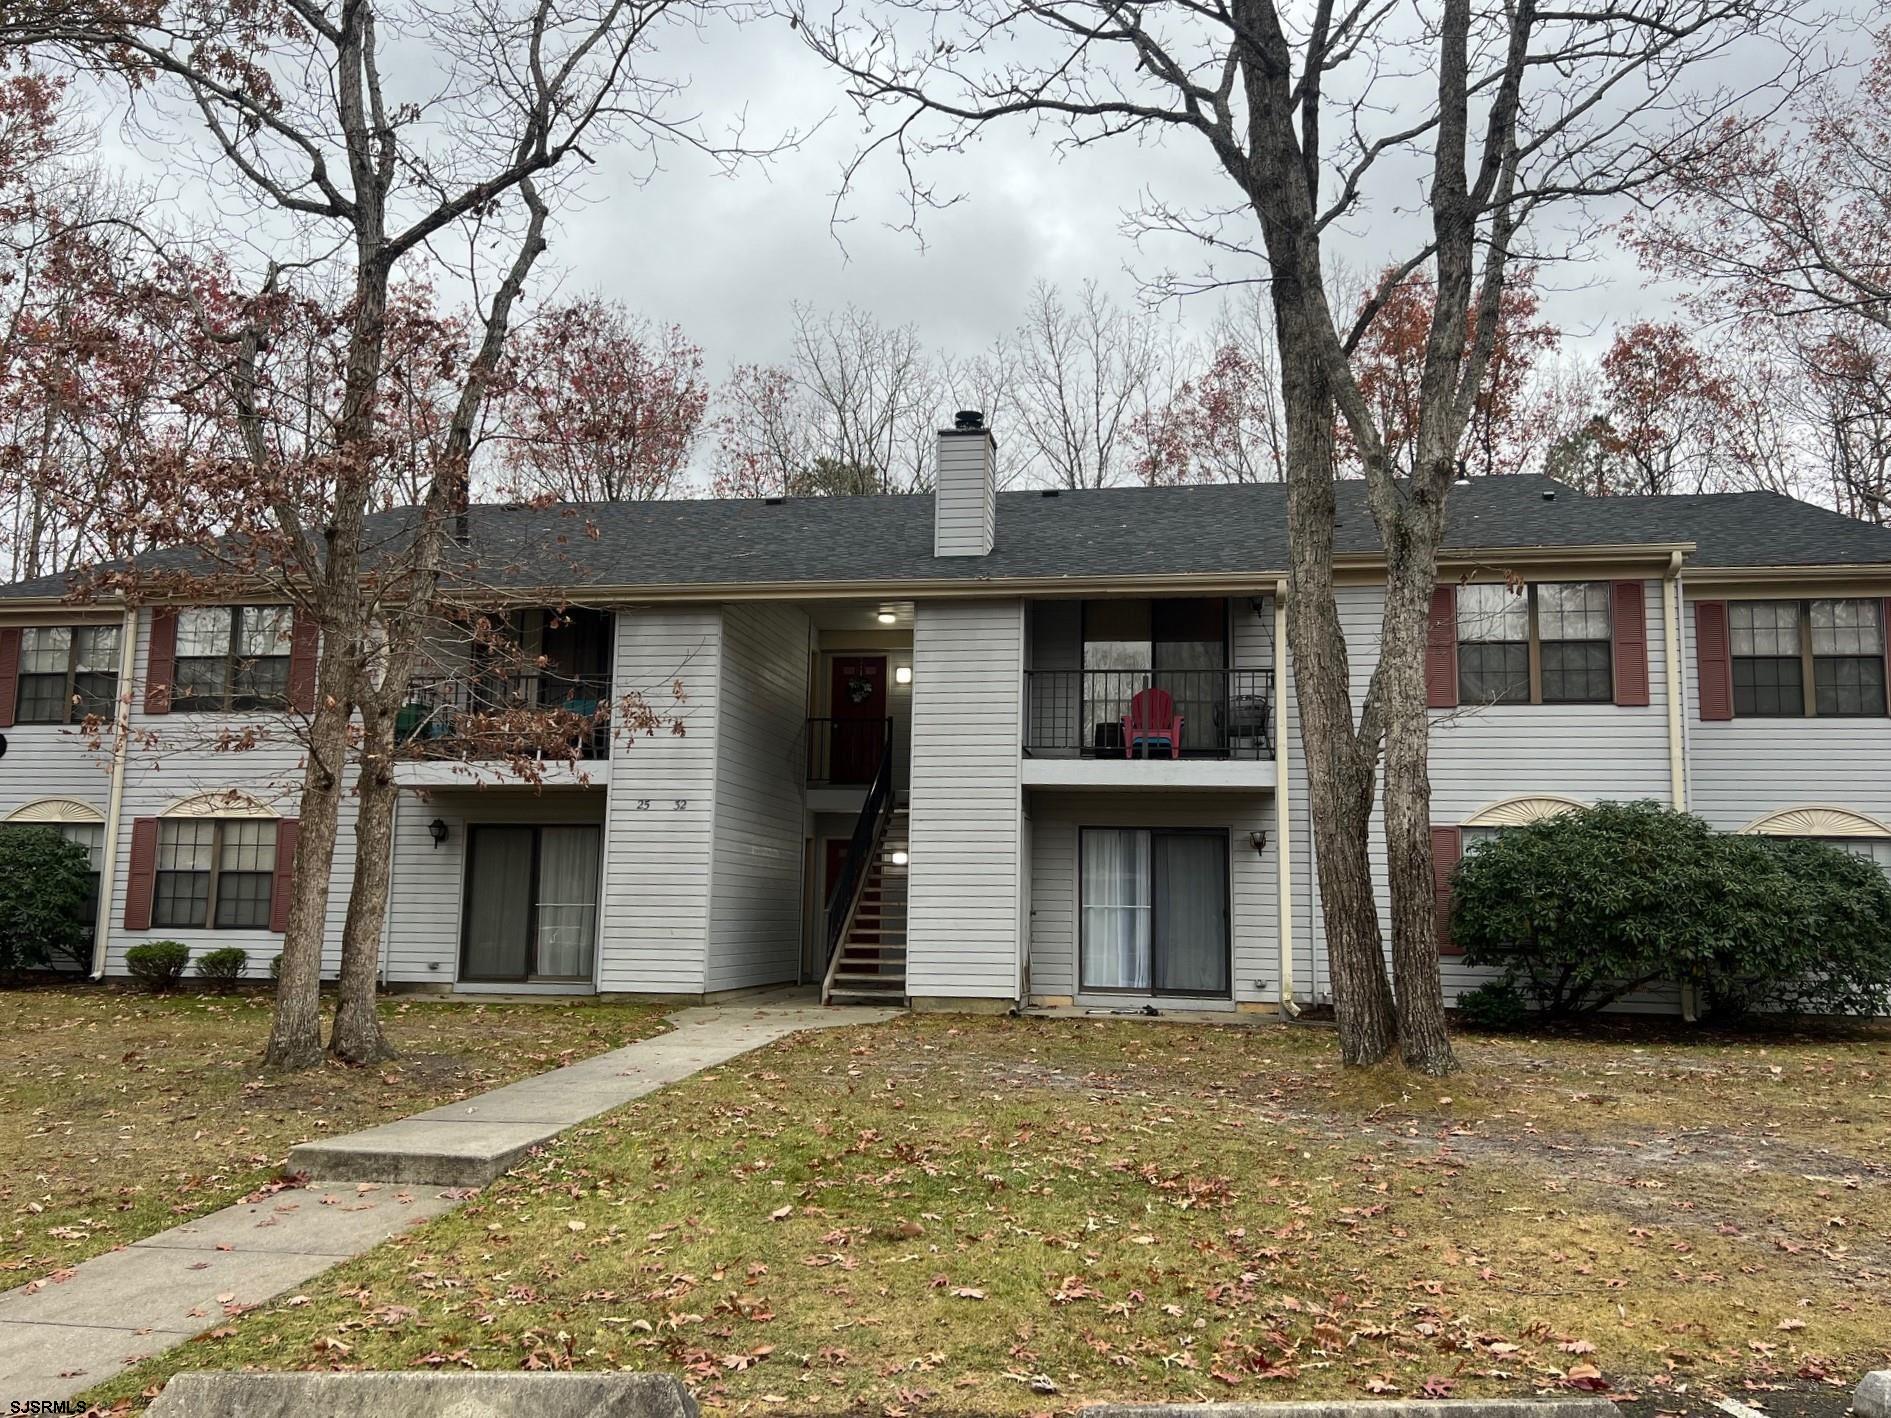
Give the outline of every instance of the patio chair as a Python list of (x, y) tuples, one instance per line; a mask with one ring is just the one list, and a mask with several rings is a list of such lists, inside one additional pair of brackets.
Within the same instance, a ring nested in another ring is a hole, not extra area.
[(1134, 757), (1139, 749), (1146, 759), (1151, 748), (1167, 748), (1170, 759), (1179, 759), (1184, 717), (1176, 712), (1172, 695), (1166, 689), (1151, 687), (1139, 691), (1130, 699), (1129, 711), (1122, 719), (1125, 757)]

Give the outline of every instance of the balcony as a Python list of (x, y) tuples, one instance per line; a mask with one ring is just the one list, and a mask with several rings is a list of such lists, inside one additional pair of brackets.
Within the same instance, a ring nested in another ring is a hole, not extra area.
[[(1175, 787), (1273, 787), (1273, 678), (1270, 670), (1028, 670), (1023, 745), (1027, 786), (1114, 786), (1149, 783)], [(1180, 721), (1179, 736), (1165, 732), (1170, 726), (1142, 724), (1133, 734), (1129, 719), (1138, 695), (1152, 689), (1166, 692)]]
[(438, 763), (501, 762), (531, 771), (529, 765), (569, 765), (572, 760), (607, 760), (610, 747), (610, 680), (608, 675), (563, 675), (549, 670), (514, 674), (486, 673), (416, 678), (396, 719), (397, 749), (403, 760)]

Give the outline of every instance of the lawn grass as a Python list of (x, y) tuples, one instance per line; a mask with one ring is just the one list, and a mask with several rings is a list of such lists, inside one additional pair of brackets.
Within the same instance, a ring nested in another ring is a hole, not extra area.
[(0, 1202), (8, 1222), (0, 1257), (0, 1289), (34, 1280), (232, 1202), (275, 1176), (292, 1144), (397, 1118), (647, 1036), (663, 1027), (653, 1007), (570, 1002), (522, 1005), (398, 999), (383, 1004), (383, 1022), (400, 1058), (374, 1070), (353, 1070), (334, 1065), (295, 1075), (265, 1073), (258, 1064), (270, 1021), (270, 995), (260, 993), (156, 995), (97, 985), (0, 990)]
[(683, 1375), (705, 1405), (740, 1412), (1008, 1413), (1058, 1410), (1092, 1399), (1296, 1398), (1583, 1389), (1654, 1395), (1850, 1380), (1891, 1356), (1891, 1034), (1811, 1041), (1464, 1040), (1465, 1075), (1446, 1081), (1340, 1070), (1330, 1033), (1296, 1028), (921, 1017), (788, 1039), (589, 1123), (458, 1211), (319, 1278), (297, 1295), (125, 1374), (90, 1395), (127, 1404), (180, 1368), (653, 1368)]

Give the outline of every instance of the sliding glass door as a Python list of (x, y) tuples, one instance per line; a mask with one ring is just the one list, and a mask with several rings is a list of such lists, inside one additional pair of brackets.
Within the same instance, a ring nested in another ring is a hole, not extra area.
[(596, 825), (503, 825), (472, 825), (468, 833), (461, 979), (472, 981), (591, 981), (595, 954), (601, 829)]
[(1085, 992), (1114, 992), (1224, 998), (1230, 994), (1228, 836), (1222, 830), (1085, 828), (1080, 831), (1080, 989)]

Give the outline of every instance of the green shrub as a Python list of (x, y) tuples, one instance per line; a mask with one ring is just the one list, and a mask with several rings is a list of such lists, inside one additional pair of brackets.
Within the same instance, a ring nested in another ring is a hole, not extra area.
[(85, 966), (90, 964), (92, 931), (85, 921), (93, 891), (87, 851), (47, 827), (8, 827), (0, 831), (0, 971), (45, 968), (63, 960)]
[(1577, 809), (1475, 845), (1460, 864), (1453, 886), (1453, 936), (1471, 965), (1500, 967), (1537, 1008), (1555, 1016), (1593, 1012), (1648, 984), (1663, 980), (1698, 987), (1707, 1013), (1731, 1018), (1759, 1007), (1827, 1013), (1876, 1013), (1891, 992), (1891, 885), (1873, 865), (1823, 844), (1715, 832), (1698, 818), (1646, 802)]
[(1459, 995), (1455, 1002), (1455, 1008), (1462, 1022), (1470, 1028), (1494, 1032), (1506, 1032), (1520, 1028), (1529, 1019), (1530, 1011), (1528, 1004), (1513, 982), (1505, 979), (1486, 983)]
[(127, 969), (132, 976), (154, 991), (166, 990), (174, 986), (183, 975), (190, 959), (190, 948), (182, 942), (165, 940), (152, 942), (132, 947), (126, 951)]
[(207, 952), (196, 960), (196, 971), (198, 975), (208, 980), (224, 983), (232, 982), (241, 978), (246, 972), (249, 953), (238, 947), (226, 947)]
[(1705, 1016), (1734, 1019), (1764, 1008), (1811, 1014), (1874, 1016), (1891, 1011), (1891, 882), (1877, 865), (1839, 847), (1814, 840), (1745, 836), (1726, 839), (1754, 859), (1767, 858), (1788, 884), (1789, 900), (1775, 909), (1783, 928), (1762, 933), (1760, 945), (1743, 953), (1719, 952), (1696, 978)]
[(269, 975), (272, 980), (280, 980), (283, 957), (281, 953), (277, 953), (272, 958), (269, 965)]

